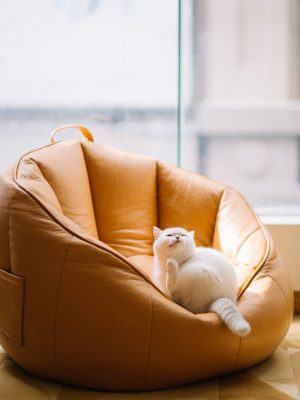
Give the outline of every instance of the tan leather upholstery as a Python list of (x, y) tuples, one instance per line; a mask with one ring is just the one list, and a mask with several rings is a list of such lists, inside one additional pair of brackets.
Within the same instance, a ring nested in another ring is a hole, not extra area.
[[(268, 357), (284, 337), (291, 321), (293, 308), (292, 290), (288, 274), (267, 232), (244, 199), (234, 190), (195, 174), (142, 157), (125, 153), (89, 142), (67, 141), (59, 142), (31, 152), (21, 158), (14, 168), (0, 177), (0, 270), (0, 336), (3, 347), (20, 366), (38, 376), (77, 385), (109, 390), (141, 390), (162, 388), (181, 384), (250, 366)], [(214, 313), (194, 315), (174, 303), (161, 293), (150, 278), (153, 266), (152, 231), (153, 224), (162, 228), (177, 225), (196, 230), (196, 244), (215, 247), (230, 257), (239, 274), (240, 290), (239, 308), (253, 327), (249, 337), (240, 338), (232, 334)]]

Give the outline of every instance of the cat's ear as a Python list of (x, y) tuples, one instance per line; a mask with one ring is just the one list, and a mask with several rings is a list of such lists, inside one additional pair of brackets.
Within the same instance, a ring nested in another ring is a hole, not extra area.
[(193, 231), (189, 231), (190, 236), (193, 238), (194, 238), (194, 236), (195, 232)]
[(159, 239), (158, 238), (160, 235), (162, 231), (157, 227), (155, 225), (153, 228), (153, 234), (155, 239)]

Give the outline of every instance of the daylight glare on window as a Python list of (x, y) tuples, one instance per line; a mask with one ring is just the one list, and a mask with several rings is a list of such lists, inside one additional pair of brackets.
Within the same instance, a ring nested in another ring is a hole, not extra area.
[[(171, 163), (176, 163), (177, 67), (177, 25), (178, 7), (173, 0), (154, 0), (150, 2), (138, 0), (30, 0), (23, 2), (16, 0), (5, 0), (1, 3), (0, 24), (0, 99), (1, 149), (6, 145), (7, 150), (0, 160), (0, 169), (4, 168), (25, 150), (49, 143), (49, 132), (60, 124), (75, 123), (85, 125), (92, 131), (97, 142), (159, 158)], [(76, 137), (76, 132), (70, 132), (71, 136)]]

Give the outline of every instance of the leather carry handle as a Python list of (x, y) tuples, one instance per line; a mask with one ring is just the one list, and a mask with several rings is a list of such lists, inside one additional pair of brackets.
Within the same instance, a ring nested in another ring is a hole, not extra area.
[(64, 125), (57, 128), (52, 131), (50, 137), (51, 143), (52, 143), (56, 142), (55, 137), (55, 136), (59, 131), (72, 128), (79, 129), (86, 140), (93, 142), (94, 142), (94, 140), (93, 136), (89, 130), (85, 127), (80, 125), (72, 124), (67, 124), (69, 125)]

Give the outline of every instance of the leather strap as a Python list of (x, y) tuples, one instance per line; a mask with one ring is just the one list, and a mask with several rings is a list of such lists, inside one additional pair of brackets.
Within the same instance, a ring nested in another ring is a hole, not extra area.
[(86, 127), (74, 124), (67, 124), (69, 125), (64, 125), (59, 127), (55, 129), (51, 132), (50, 139), (52, 143), (56, 142), (55, 137), (56, 133), (62, 130), (72, 128), (79, 129), (86, 140), (93, 142), (94, 142), (94, 140), (93, 136), (89, 130)]

